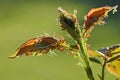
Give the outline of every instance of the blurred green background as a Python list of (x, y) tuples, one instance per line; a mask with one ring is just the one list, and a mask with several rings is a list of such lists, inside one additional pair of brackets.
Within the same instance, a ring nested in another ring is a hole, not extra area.
[[(84, 17), (88, 11), (89, 10), (94, 7), (107, 6), (105, 5), (113, 6), (119, 3), (119, 0), (0, 0), (0, 55), (1, 53), (0, 60), (0, 80), (88, 80), (84, 70), (79, 66), (75, 65), (79, 62), (72, 56), (68, 56), (66, 54), (68, 53), (64, 52), (64, 53), (57, 52), (58, 56), (48, 56), (46, 55), (38, 57), (28, 57), (22, 56), (24, 57), (14, 59), (12, 60), (8, 59), (8, 55), (9, 56), (15, 52), (16, 48), (18, 48), (22, 43), (31, 38), (39, 36), (46, 32), (52, 35), (53, 33), (57, 33), (58, 35), (62, 35), (67, 36), (67, 34), (63, 31), (61, 31), (59, 26), (55, 20), (59, 17), (58, 16), (57, 8), (60, 6), (69, 12), (71, 12), (75, 9), (79, 10), (77, 15), (80, 23), (81, 25), (83, 22)], [(94, 49), (98, 49), (102, 47), (110, 46), (111, 45), (120, 43), (120, 35), (119, 37), (120, 31), (120, 10), (118, 7), (118, 12), (113, 15), (111, 11), (111, 13), (109, 13), (109, 18), (105, 19), (106, 23), (108, 23), (101, 27), (100, 26), (96, 27), (91, 34), (91, 36), (88, 41), (89, 44), (91, 44), (91, 48)], [(101, 69), (100, 65), (95, 64), (91, 63), (92, 68), (94, 71), (94, 75), (96, 79), (97, 80), (99, 80), (97, 74), (101, 72), (100, 69)], [(109, 74), (106, 70), (106, 77), (105, 75), (106, 80), (112, 80), (116, 79), (116, 77)], [(68, 40), (68, 37), (66, 37), (66, 40)]]

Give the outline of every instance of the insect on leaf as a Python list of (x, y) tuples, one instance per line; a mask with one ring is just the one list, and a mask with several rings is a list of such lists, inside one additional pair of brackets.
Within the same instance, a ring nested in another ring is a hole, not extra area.
[(104, 54), (99, 53), (98, 51), (93, 51), (95, 50), (88, 49), (88, 53), (90, 57), (104, 57)]
[(109, 57), (113, 57), (113, 56), (118, 54), (119, 52), (120, 54), (120, 44), (117, 44), (112, 46), (104, 48), (103, 48), (99, 50), (97, 50), (98, 52), (105, 55)]
[(106, 67), (109, 72), (119, 77), (120, 77), (120, 44), (117, 44), (112, 46), (104, 48), (103, 48), (97, 51), (100, 53), (106, 56), (107, 56), (107, 63)]
[(107, 70), (112, 74), (116, 75), (116, 76), (120, 77), (120, 59), (116, 59), (118, 60), (115, 60), (111, 62), (106, 65)]

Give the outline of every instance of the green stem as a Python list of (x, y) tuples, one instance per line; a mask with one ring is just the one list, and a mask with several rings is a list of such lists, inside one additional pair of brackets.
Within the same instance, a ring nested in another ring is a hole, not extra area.
[(86, 40), (78, 39), (77, 42), (79, 44), (82, 55), (83, 59), (85, 63), (85, 69), (87, 76), (90, 80), (94, 80), (93, 73), (90, 66), (89, 61), (88, 54), (87, 56), (87, 51), (86, 42), (83, 42)]
[(107, 62), (107, 58), (105, 56), (102, 67), (101, 80), (104, 80), (105, 74), (105, 67)]

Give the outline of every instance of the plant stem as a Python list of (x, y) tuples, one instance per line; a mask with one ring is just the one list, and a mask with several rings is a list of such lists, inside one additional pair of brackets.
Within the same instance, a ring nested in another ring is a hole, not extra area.
[(81, 54), (85, 63), (85, 69), (87, 76), (90, 80), (94, 80), (93, 73), (90, 66), (89, 61), (89, 59), (87, 53), (87, 49), (85, 40), (79, 39), (77, 39), (77, 43), (79, 44), (80, 48), (82, 54)]
[(104, 59), (102, 67), (101, 80), (104, 80), (105, 74), (105, 67), (107, 62), (107, 58), (105, 56)]

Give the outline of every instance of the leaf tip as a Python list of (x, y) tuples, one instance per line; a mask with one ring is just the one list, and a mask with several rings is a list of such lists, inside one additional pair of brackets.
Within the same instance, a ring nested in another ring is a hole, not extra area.
[(117, 12), (118, 5), (115, 6), (110, 9), (113, 9), (113, 15), (116, 11)]
[(7, 57), (10, 59), (13, 59), (17, 57), (20, 57), (15, 54), (12, 55)]

